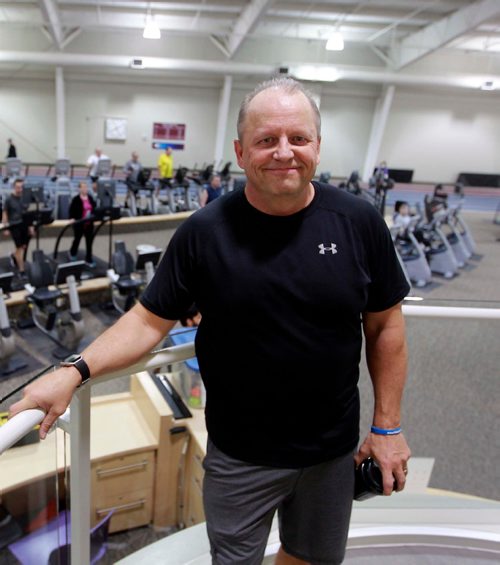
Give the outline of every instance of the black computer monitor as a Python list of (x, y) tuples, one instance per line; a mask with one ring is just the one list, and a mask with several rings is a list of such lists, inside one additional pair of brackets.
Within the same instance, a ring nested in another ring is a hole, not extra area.
[(136, 264), (135, 268), (137, 271), (141, 271), (145, 270), (145, 265), (150, 262), (155, 266), (157, 265), (160, 259), (162, 252), (161, 248), (149, 251), (139, 252), (137, 256)]
[(71, 275), (75, 276), (76, 281), (80, 281), (82, 272), (85, 266), (85, 261), (74, 261), (72, 262), (62, 263), (58, 265), (57, 264), (54, 280), (55, 285), (65, 284), (68, 277)]
[(33, 209), (25, 211), (22, 215), (23, 223), (29, 226), (34, 225), (38, 226), (51, 224), (54, 220), (53, 212), (53, 208), (41, 208), (38, 210)]

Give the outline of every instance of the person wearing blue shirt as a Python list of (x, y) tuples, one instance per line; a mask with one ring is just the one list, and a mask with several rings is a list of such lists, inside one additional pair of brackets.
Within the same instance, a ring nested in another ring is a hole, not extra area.
[(222, 194), (221, 178), (219, 174), (214, 174), (211, 178), (210, 183), (202, 189), (200, 197), (200, 206), (203, 207), (217, 198)]

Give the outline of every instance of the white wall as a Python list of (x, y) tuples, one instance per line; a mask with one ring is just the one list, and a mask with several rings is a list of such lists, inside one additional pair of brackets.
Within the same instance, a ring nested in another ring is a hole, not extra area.
[[(213, 161), (218, 108), (223, 79), (176, 79), (157, 77), (149, 79), (139, 72), (131, 78), (109, 75), (108, 79), (65, 71), (67, 156), (75, 163), (83, 163), (96, 146), (100, 146), (116, 164), (124, 164), (133, 149), (139, 151), (143, 164), (155, 166), (159, 152), (151, 149), (152, 124), (156, 121), (186, 123), (185, 150), (174, 153), (175, 166), (200, 166)], [(453, 182), (460, 171), (500, 173), (500, 135), (500, 105), (497, 93), (480, 92), (470, 95), (453, 91), (411, 90), (397, 87), (378, 159), (385, 159), (394, 168), (414, 168), (414, 180)], [(323, 122), (322, 160), (317, 172), (328, 171), (336, 177), (348, 176), (352, 170), (361, 168), (364, 160), (378, 88), (359, 84), (354, 88), (331, 87), (322, 91), (321, 102)], [(26, 162), (52, 162), (56, 157), (54, 80), (52, 72), (49, 79), (12, 79), (3, 83), (0, 89), (0, 141), (12, 136), (18, 148), (19, 156)], [(236, 81), (231, 96), (223, 160), (233, 162), (233, 169), (237, 169), (233, 151), (238, 107), (246, 92), (256, 84), (257, 80)], [(126, 142), (105, 142), (104, 137), (104, 121), (106, 117), (123, 117), (128, 119), (128, 137)]]
[(321, 161), (317, 172), (329, 171), (334, 177), (348, 177), (353, 170), (357, 170), (361, 172), (368, 143), (373, 113), (375, 105), (375, 98), (344, 94), (323, 94), (321, 98), (322, 130)]
[[(95, 147), (100, 147), (117, 164), (123, 164), (134, 150), (138, 150), (144, 165), (155, 165), (160, 151), (151, 149), (153, 122), (185, 123), (186, 127), (185, 149), (174, 153), (175, 166), (191, 166), (213, 161), (219, 92), (218, 87), (184, 87), (173, 84), (153, 85), (125, 82), (106, 83), (99, 81), (65, 79), (66, 112), (66, 153), (73, 163), (84, 163)], [(56, 156), (55, 88), (53, 80), (13, 80), (0, 89), (0, 131), (1, 139), (13, 138), (18, 150), (18, 156), (25, 162), (53, 162)], [(104, 125), (106, 117), (120, 117), (128, 119), (128, 136), (125, 142), (104, 140)]]
[[(211, 162), (213, 158), (219, 92), (217, 88), (183, 87), (170, 84), (160, 85), (100, 83), (68, 81), (66, 90), (67, 104), (67, 141), (68, 153), (72, 160), (82, 163), (97, 145), (118, 164), (123, 164), (129, 157), (132, 150), (137, 150), (144, 165), (155, 165), (161, 151), (151, 149), (153, 122), (181, 123), (186, 124), (185, 150), (173, 152), (175, 166), (192, 166), (196, 163)], [(128, 119), (128, 133), (126, 142), (104, 141), (104, 125), (106, 117), (119, 117)]]
[(414, 179), (424, 181), (454, 182), (460, 172), (500, 173), (500, 102), (497, 95), (489, 92), (479, 92), (473, 95), (456, 95), (452, 96), (448, 93), (431, 93), (420, 91), (407, 91), (397, 88), (378, 159), (384, 159), (394, 168), (414, 168)]
[[(0, 89), (0, 143), (5, 143), (7, 138), (12, 138), (17, 148), (19, 157), (25, 162), (44, 163), (50, 162), (55, 154), (55, 138), (56, 134), (55, 119), (54, 82), (44, 80), (12, 80), (2, 82)], [(6, 143), (4, 146), (0, 145), (0, 159), (5, 156), (7, 149)]]

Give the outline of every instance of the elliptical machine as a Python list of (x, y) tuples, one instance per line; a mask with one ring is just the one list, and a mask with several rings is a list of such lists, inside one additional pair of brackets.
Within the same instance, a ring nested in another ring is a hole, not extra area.
[[(59, 264), (54, 275), (49, 260), (40, 249), (33, 250), (33, 261), (27, 265), (27, 271), (29, 283), (26, 287), (28, 294), (26, 298), (29, 305), (33, 321), (36, 327), (58, 346), (52, 353), (56, 358), (63, 359), (77, 351), (78, 345), (84, 334), (84, 325), (77, 288), (77, 280), (80, 280), (81, 274), (85, 265), (84, 261)], [(67, 284), (68, 296), (64, 295), (60, 287), (63, 283)], [(48, 288), (54, 284), (56, 288)]]
[(11, 285), (14, 274), (10, 272), (0, 274), (0, 376), (6, 377), (17, 371), (26, 367), (27, 363), (14, 358), (15, 348), (15, 340), (12, 331), (5, 301), (9, 296), (11, 289)]
[(375, 189), (375, 194), (373, 195), (373, 204), (383, 217), (385, 214), (385, 207), (387, 192), (394, 187), (394, 181), (385, 173), (383, 169), (378, 169), (370, 180), (370, 187)]
[[(155, 186), (151, 180), (151, 169), (147, 168), (141, 168), (137, 174), (135, 179), (130, 178), (126, 180), (127, 191), (126, 198), (131, 216), (137, 216), (146, 210), (148, 214), (152, 214), (155, 212), (156, 206), (153, 200), (155, 190)], [(137, 204), (138, 199), (141, 190), (147, 191), (150, 204), (148, 208), (141, 209)]]
[(409, 279), (416, 287), (421, 288), (432, 282), (432, 273), (426, 258), (423, 244), (418, 242), (414, 233), (416, 227), (421, 220), (420, 216), (416, 215), (411, 218), (409, 223), (405, 228), (395, 225), (390, 228), (396, 250), (402, 262), (405, 271)]
[(143, 280), (134, 277), (134, 261), (132, 255), (128, 252), (124, 241), (115, 241), (115, 252), (112, 254), (111, 267), (108, 271), (108, 277), (111, 283), (112, 299), (113, 305), (118, 312), (122, 314), (128, 311), (134, 306), (141, 291), (144, 286)]

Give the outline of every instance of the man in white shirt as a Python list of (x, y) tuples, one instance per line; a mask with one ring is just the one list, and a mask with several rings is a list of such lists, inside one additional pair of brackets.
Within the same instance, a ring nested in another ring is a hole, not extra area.
[(89, 175), (93, 183), (98, 180), (98, 176), (97, 172), (99, 160), (108, 159), (110, 158), (101, 152), (103, 151), (99, 148), (96, 148), (94, 154), (90, 155), (87, 161), (87, 165), (89, 168)]

